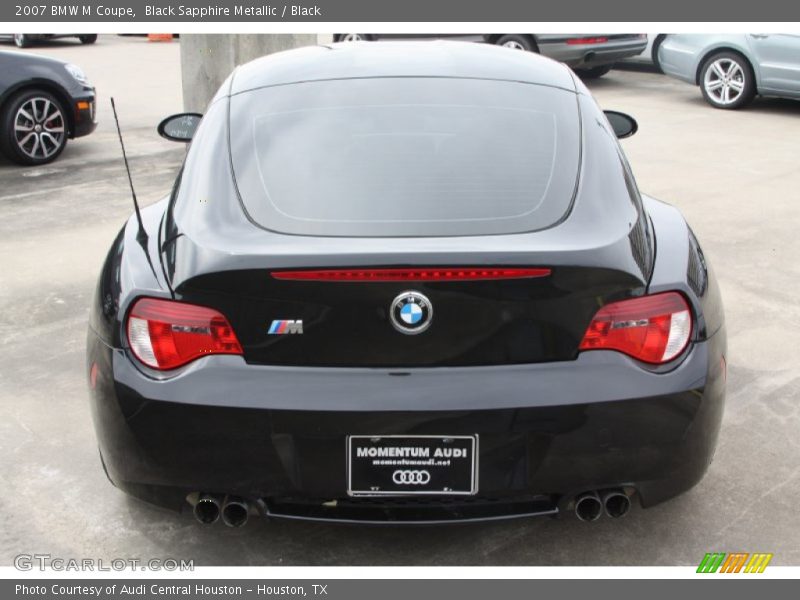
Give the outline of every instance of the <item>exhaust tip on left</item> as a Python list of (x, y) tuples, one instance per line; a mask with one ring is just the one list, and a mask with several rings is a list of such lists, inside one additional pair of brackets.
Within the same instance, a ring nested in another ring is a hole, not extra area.
[(215, 523), (220, 518), (220, 504), (217, 498), (209, 494), (202, 494), (195, 505), (193, 510), (195, 518), (201, 523), (208, 525)]
[(600, 518), (603, 511), (603, 505), (597, 492), (587, 492), (578, 496), (575, 501), (575, 513), (578, 518), (583, 521), (595, 521)]

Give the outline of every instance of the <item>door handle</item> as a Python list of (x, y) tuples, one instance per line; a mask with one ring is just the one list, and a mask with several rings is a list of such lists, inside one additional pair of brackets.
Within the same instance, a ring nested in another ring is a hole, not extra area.
[(769, 34), (751, 34), (751, 38), (752, 37), (756, 39), (765, 39), (769, 37)]

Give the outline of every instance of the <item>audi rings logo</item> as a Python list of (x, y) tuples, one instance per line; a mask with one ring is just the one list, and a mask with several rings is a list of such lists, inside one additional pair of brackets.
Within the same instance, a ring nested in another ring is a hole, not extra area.
[(431, 474), (426, 470), (395, 470), (392, 476), (392, 480), (396, 484), (421, 485), (425, 485), (431, 481)]

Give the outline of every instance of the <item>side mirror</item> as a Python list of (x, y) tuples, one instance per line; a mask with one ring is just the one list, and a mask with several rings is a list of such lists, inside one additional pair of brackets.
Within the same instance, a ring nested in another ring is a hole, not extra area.
[(604, 111), (605, 114), (617, 138), (621, 139), (629, 137), (635, 134), (638, 130), (638, 122), (632, 117), (624, 113), (616, 111)]
[(166, 118), (159, 123), (157, 130), (160, 136), (168, 140), (187, 143), (191, 141), (200, 122), (203, 115), (196, 113), (179, 113)]

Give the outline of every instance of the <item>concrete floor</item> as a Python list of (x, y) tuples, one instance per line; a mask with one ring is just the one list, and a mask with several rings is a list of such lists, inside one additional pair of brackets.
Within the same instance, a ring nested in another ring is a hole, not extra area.
[(17, 553), (48, 553), (63, 557), (138, 558), (191, 557), (197, 565), (332, 564), (371, 565), (696, 565), (707, 551), (773, 552), (773, 564), (800, 564), (800, 524), (796, 510), (800, 489), (800, 302), (800, 234), (800, 103), (763, 99), (746, 111), (728, 112), (708, 108), (696, 88), (649, 72), (615, 70), (591, 86), (603, 107), (632, 112), (640, 121), (640, 132), (624, 144), (642, 190), (679, 206), (694, 228), (720, 279), (726, 307), (730, 349), (728, 402), (716, 460), (700, 485), (684, 496), (646, 511), (636, 508), (626, 519), (585, 524), (572, 520), (530, 520), (481, 525), (402, 529), (252, 521), (246, 528), (200, 527), (189, 514), (173, 514), (130, 500), (107, 483), (99, 462), (87, 402), (84, 371), (84, 343), (89, 301), (105, 251), (132, 210), (107, 99), (116, 96), (139, 197), (147, 205), (168, 190), (184, 150), (157, 138), (154, 127), (161, 116), (181, 109), (178, 43), (150, 44), (143, 39), (102, 36), (96, 46), (84, 47), (67, 40), (32, 50), (81, 64), (100, 92), (100, 126), (93, 136), (71, 142), (60, 160), (44, 168), (22, 169), (0, 161), (0, 485), (0, 564), (9, 565)]

